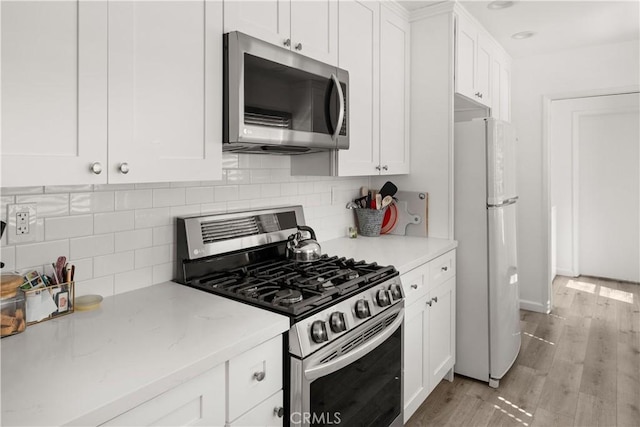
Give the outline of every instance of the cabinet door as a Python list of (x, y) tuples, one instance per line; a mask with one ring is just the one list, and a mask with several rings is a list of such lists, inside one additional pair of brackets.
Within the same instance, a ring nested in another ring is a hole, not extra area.
[(140, 405), (118, 416), (103, 424), (103, 426), (144, 426), (151, 425), (182, 426), (186, 425), (219, 426), (224, 425), (225, 411), (225, 402), (223, 398), (225, 386), (225, 373), (223, 364)]
[(294, 51), (322, 62), (334, 65), (338, 64), (338, 3), (334, 0), (314, 0), (312, 1), (292, 1), (290, 10), (291, 16), (291, 47)]
[(403, 377), (404, 391), (404, 423), (406, 423), (411, 416), (422, 403), (427, 396), (428, 392), (428, 346), (426, 341), (428, 325), (427, 297), (425, 296), (409, 306), (405, 309), (403, 366), (404, 372)]
[[(224, 2), (224, 32), (239, 31), (252, 36), (274, 44), (285, 47), (289, 49), (291, 36), (290, 35), (290, 0), (267, 0), (247, 1), (232, 0)], [(288, 44), (284, 43), (289, 40)]]
[(284, 414), (283, 413), (283, 392), (281, 390), (258, 405), (250, 410), (239, 418), (227, 425), (231, 426), (282, 426)]
[(95, 174), (90, 171), (90, 165), (97, 161), (106, 169), (107, 155), (107, 2), (47, 1), (3, 2), (1, 4), (1, 101), (2, 105), (1, 130), (1, 183), (2, 187), (15, 186), (60, 185), (89, 183), (96, 184), (107, 182), (106, 173)]
[(410, 61), (410, 28), (409, 23), (383, 6), (381, 9), (380, 40), (380, 156), (381, 174), (386, 175), (408, 174), (410, 169), (409, 109)]
[(429, 317), (428, 326), (429, 344), (428, 348), (429, 370), (428, 374), (429, 392), (431, 392), (455, 363), (455, 278), (451, 278), (431, 292), (428, 296), (432, 304), (428, 307)]
[(474, 99), (474, 90), (476, 78), (475, 74), (475, 70), (477, 46), (477, 29), (473, 22), (469, 21), (465, 16), (458, 15), (456, 21), (456, 41), (455, 64), (455, 92), (459, 93), (466, 96), (471, 99)]
[(491, 105), (491, 66), (492, 50), (491, 41), (488, 37), (481, 33), (479, 33), (477, 43), (476, 82), (474, 92), (474, 98), (477, 102), (490, 107)]
[(109, 182), (150, 182), (219, 179), (221, 175), (222, 63), (222, 3), (218, 1), (199, 0), (184, 2), (163, 2), (131, 1), (109, 3)]
[(500, 107), (500, 119), (510, 123), (511, 119), (511, 71), (511, 64), (508, 59), (504, 59), (501, 65), (502, 65), (500, 77), (500, 97), (499, 101)]
[(494, 54), (491, 60), (491, 97), (493, 101), (491, 107), (491, 117), (500, 119), (502, 115), (501, 108), (501, 97), (500, 93), (501, 73), (501, 67), (502, 69), (501, 61), (498, 54)]
[(340, 17), (339, 28), (339, 37), (340, 45), (338, 66), (349, 71), (349, 117), (350, 149), (338, 151), (338, 176), (362, 176), (378, 174), (376, 168), (379, 164), (379, 51), (378, 44), (380, 27), (379, 22), (380, 5), (376, 2), (362, 2), (354, 0), (340, 0), (338, 4)]

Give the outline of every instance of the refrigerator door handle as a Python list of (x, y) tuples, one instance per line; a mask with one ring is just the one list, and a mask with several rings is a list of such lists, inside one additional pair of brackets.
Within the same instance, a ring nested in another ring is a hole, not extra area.
[(516, 203), (518, 199), (518, 197), (514, 197), (509, 199), (508, 199), (498, 204), (488, 205), (486, 206), (489, 208), (499, 208), (511, 205)]

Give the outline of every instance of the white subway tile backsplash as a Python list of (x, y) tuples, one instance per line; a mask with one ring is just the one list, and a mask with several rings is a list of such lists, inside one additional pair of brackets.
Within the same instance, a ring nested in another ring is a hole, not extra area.
[(186, 205), (184, 206), (178, 206), (170, 208), (170, 224), (175, 224), (175, 218), (181, 216), (188, 216), (197, 215), (201, 213), (200, 205)]
[(152, 268), (148, 267), (146, 268), (138, 269), (126, 272), (115, 274), (114, 279), (114, 290), (116, 294), (131, 291), (149, 286), (154, 283), (152, 280)]
[(163, 245), (135, 250), (135, 269), (166, 263), (173, 261), (172, 253), (174, 246), (172, 245)]
[(214, 199), (216, 202), (233, 201), (238, 200), (238, 185), (226, 185), (214, 187)]
[(176, 227), (173, 225), (171, 226), (157, 227), (153, 228), (153, 243), (152, 241), (153, 246), (163, 245), (170, 244), (174, 243), (176, 231)]
[(153, 190), (149, 189), (141, 190), (117, 191), (115, 193), (115, 210), (128, 210), (149, 208), (153, 207)]
[(243, 169), (238, 169), (234, 170), (226, 170), (226, 182), (229, 184), (247, 184), (251, 183), (251, 171)]
[(16, 196), (16, 203), (37, 203), (37, 216), (40, 218), (55, 216), (63, 216), (69, 214), (69, 193), (60, 193), (62, 194), (22, 195)]
[(239, 158), (239, 168), (244, 169), (258, 169), (262, 168), (262, 157), (264, 157), (260, 155), (246, 154), (238, 154)]
[(44, 191), (44, 187), (3, 187), (1, 190), (3, 196), (16, 195), (38, 194), (42, 194)]
[(280, 194), (281, 186), (280, 184), (262, 184), (261, 187), (261, 194), (262, 198), (269, 198), (278, 197), (282, 194)]
[(93, 258), (94, 264), (94, 277), (100, 277), (132, 270), (134, 269), (134, 251), (129, 251), (127, 252), (121, 252), (107, 255), (97, 256)]
[(185, 188), (171, 188), (167, 189), (153, 189), (153, 207), (163, 207), (181, 205), (185, 205), (185, 195), (186, 193)]
[(114, 192), (104, 191), (104, 192), (70, 193), (70, 214), (75, 215), (92, 213), (109, 212), (114, 211)]
[(135, 228), (146, 228), (160, 226), (164, 226), (172, 224), (171, 210), (168, 206), (163, 208), (139, 209), (135, 210)]
[(115, 240), (115, 252), (123, 252), (142, 248), (152, 246), (153, 240), (152, 229), (149, 228), (145, 229), (138, 229), (130, 231), (118, 232), (114, 234)]
[(130, 230), (134, 229), (135, 222), (134, 211), (122, 211), (120, 212), (99, 213), (94, 215), (94, 233), (99, 234)]
[(69, 257), (69, 240), (65, 239), (61, 240), (29, 244), (25, 244), (16, 246), (16, 269), (20, 270), (29, 267), (46, 265), (55, 262), (59, 256)]
[(76, 216), (56, 217), (45, 218), (44, 220), (45, 240), (55, 240), (67, 238), (86, 236), (92, 235), (94, 231), (93, 222), (93, 215), (80, 215)]
[(79, 281), (88, 280), (93, 278), (93, 258), (85, 258), (83, 259), (72, 259), (68, 261), (70, 265), (75, 266), (74, 281)]
[(298, 193), (298, 185), (299, 184), (291, 182), (293, 183), (284, 183), (280, 184), (280, 189), (281, 195), (286, 196), (290, 196), (297, 195)]
[(175, 263), (167, 263), (153, 266), (152, 277), (153, 284), (161, 283), (172, 280), (174, 277), (175, 267)]
[(239, 191), (238, 199), (242, 200), (252, 200), (257, 199), (261, 197), (261, 185), (257, 184), (251, 185), (242, 185), (238, 187)]
[(250, 171), (251, 177), (251, 183), (256, 184), (270, 183), (271, 181), (271, 173), (269, 170), (265, 169), (258, 169), (256, 170), (252, 170)]
[(44, 193), (67, 193), (88, 192), (93, 191), (93, 185), (89, 184), (85, 185), (71, 185), (63, 186), (65, 185), (53, 186), (44, 186)]
[(172, 183), (168, 182), (162, 182), (160, 183), (139, 183), (135, 184), (135, 189), (153, 189), (166, 188), (170, 188)]
[(10, 204), (14, 204), (15, 202), (15, 197), (13, 196), (8, 196), (2, 195), (0, 198), (0, 218), (4, 221), (6, 221), (7, 215), (7, 206)]
[(132, 190), (136, 188), (137, 187), (133, 184), (101, 184), (97, 185), (94, 185), (94, 191), (117, 191)]
[(15, 260), (16, 246), (6, 246), (4, 241), (3, 245), (0, 249), (0, 260), (5, 263), (4, 268), (2, 268), (2, 272), (9, 272), (15, 269)]
[(87, 258), (114, 253), (114, 234), (103, 234), (101, 235), (96, 235), (80, 238), (70, 239), (70, 257), (74, 259), (81, 258)]
[(314, 191), (314, 183), (312, 182), (299, 182), (298, 185), (298, 194), (303, 195), (308, 195), (313, 193)]
[(227, 203), (223, 202), (219, 203), (212, 203), (202, 204), (201, 207), (201, 213), (204, 214), (215, 213), (226, 212), (227, 210)]
[(198, 187), (186, 188), (185, 201), (187, 205), (193, 204), (212, 203), (214, 200), (214, 186), (207, 186), (205, 187)]
[(239, 154), (225, 153), (223, 153), (222, 158), (222, 166), (224, 170), (230, 169), (234, 169), (239, 167)]
[(114, 295), (114, 276), (112, 275), (87, 280), (77, 281), (75, 287), (76, 297), (84, 295), (99, 295), (106, 297)]

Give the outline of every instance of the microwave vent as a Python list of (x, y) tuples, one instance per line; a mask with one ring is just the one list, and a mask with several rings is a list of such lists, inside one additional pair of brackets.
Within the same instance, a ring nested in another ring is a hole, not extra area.
[(244, 121), (246, 125), (254, 125), (278, 128), (287, 129), (291, 129), (292, 126), (291, 121), (291, 115), (287, 113), (266, 110), (258, 109), (252, 109), (246, 108), (244, 115)]

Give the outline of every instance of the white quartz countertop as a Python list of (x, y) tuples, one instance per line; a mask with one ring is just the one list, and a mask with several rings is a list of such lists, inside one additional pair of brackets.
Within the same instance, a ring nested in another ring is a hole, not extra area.
[(376, 262), (380, 265), (392, 265), (402, 274), (407, 272), (457, 247), (457, 241), (437, 238), (390, 235), (382, 235), (378, 237), (359, 236), (354, 239), (345, 237), (327, 241), (321, 243), (323, 253), (372, 262)]
[(99, 310), (75, 313), (28, 327), (24, 333), (3, 339), (0, 344), (2, 425), (95, 425), (106, 421), (114, 416), (206, 371), (289, 329), (289, 318), (171, 282), (169, 282), (104, 299)]

